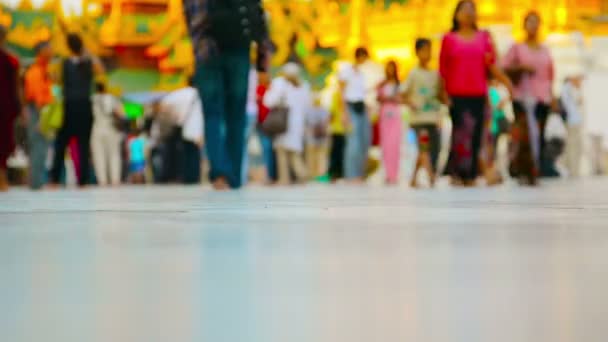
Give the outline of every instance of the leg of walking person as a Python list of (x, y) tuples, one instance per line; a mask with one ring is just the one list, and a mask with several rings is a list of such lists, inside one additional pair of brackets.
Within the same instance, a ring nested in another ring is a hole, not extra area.
[(46, 159), (49, 145), (47, 139), (40, 133), (39, 126), (40, 113), (33, 105), (29, 105), (28, 108), (29, 112), (28, 131), (28, 139), (30, 163), (30, 189), (37, 190), (44, 186), (47, 180)]
[(360, 123), (356, 115), (349, 114), (351, 115), (351, 130), (347, 133), (345, 150), (344, 155), (344, 174), (345, 178), (350, 180), (363, 177), (362, 176), (360, 152), (362, 149), (362, 143), (359, 131), (360, 131), (359, 127)]
[(427, 131), (429, 135), (430, 153), (432, 167), (434, 173), (437, 173), (438, 167), (438, 162), (441, 150), (441, 133), (437, 125), (431, 124), (433, 125), (427, 125)]
[(351, 131), (347, 136), (345, 154), (345, 160), (344, 165), (345, 177), (350, 180), (359, 181), (364, 179), (369, 147), (371, 140), (371, 128), (365, 112), (361, 113), (354, 112), (350, 107), (349, 112), (352, 126)]
[(245, 138), (243, 146), (244, 149), (243, 154), (242, 164), (241, 179), (242, 185), (246, 185), (249, 179), (250, 168), (249, 161), (250, 157), (249, 148), (249, 143), (254, 133), (257, 118), (255, 114), (246, 113)]
[(109, 150), (107, 151), (108, 155), (109, 167), (109, 181), (112, 186), (116, 186), (120, 185), (122, 178), (122, 137), (120, 133), (114, 130), (111, 135), (109, 140), (108, 145)]
[(201, 164), (200, 150), (198, 146), (194, 143), (189, 141), (184, 140), (182, 146), (183, 144), (183, 148), (182, 155), (183, 153), (182, 163), (183, 177), (182, 182), (189, 185), (196, 184), (200, 183), (200, 174)]
[(314, 169), (316, 165), (316, 161), (314, 160), (315, 156), (314, 154), (315, 148), (314, 144), (310, 143), (306, 143), (305, 149), (304, 158), (308, 172), (311, 177), (314, 177), (315, 172)]
[(91, 139), (91, 144), (93, 164), (96, 178), (99, 186), (106, 186), (108, 183), (108, 175), (109, 155), (111, 146), (108, 146), (109, 140), (106, 133), (105, 135), (102, 128), (95, 127), (92, 134)]
[(51, 172), (51, 182), (56, 185), (60, 184), (62, 175), (64, 171), (65, 165), (65, 153), (70, 139), (72, 134), (71, 131), (71, 125), (70, 121), (71, 119), (68, 111), (69, 107), (66, 103), (65, 108), (65, 119), (64, 123), (62, 127), (59, 131), (56, 137), (54, 145), (54, 149), (53, 162)]
[(392, 115), (383, 114), (380, 119), (380, 140), (384, 165), (386, 172), (386, 181), (390, 184), (398, 183), (400, 160), (400, 150), (402, 135), (402, 125), (400, 115)]
[(288, 185), (290, 182), (290, 175), (289, 160), (288, 151), (282, 147), (277, 147), (275, 151), (276, 151), (276, 162), (278, 177), (278, 183), (281, 185)]
[(581, 132), (582, 130), (579, 125), (572, 125), (568, 127), (568, 134), (566, 146), (566, 152), (568, 167), (569, 172), (571, 177), (579, 177), (580, 175), (581, 162), (582, 150), (582, 136)]
[(250, 62), (249, 50), (240, 50), (226, 53), (223, 60), (223, 68), (226, 93), (225, 101), (226, 138), (225, 145), (227, 149), (227, 155), (232, 169), (229, 178), (229, 183), (232, 188), (239, 188), (242, 184), (242, 169), (243, 155), (245, 150), (246, 108)]
[(547, 161), (545, 149), (546, 145), (545, 136), (545, 128), (548, 116), (550, 111), (550, 107), (543, 103), (537, 103), (534, 109), (534, 116), (537, 122), (538, 135), (537, 140), (538, 138), (538, 157), (540, 164), (539, 163), (541, 176), (551, 176), (552, 168)]
[(472, 149), (472, 164), (467, 176), (467, 181), (475, 181), (479, 174), (479, 161), (482, 144), (484, 123), (485, 98), (474, 98), (470, 100), (469, 109), (474, 121), (474, 125), (471, 145)]
[(81, 168), (81, 175), (79, 181), (79, 186), (85, 186), (90, 184), (91, 170), (91, 160), (90, 156), (91, 150), (91, 136), (93, 121), (91, 101), (82, 101), (82, 120), (79, 120), (79, 125), (77, 135), (79, 151), (79, 155)]
[(225, 128), (224, 120), (225, 114), (225, 87), (224, 74), (221, 67), (221, 59), (218, 57), (213, 57), (203, 63), (198, 63), (197, 71), (193, 81), (199, 92), (203, 106), (205, 138), (205, 145), (210, 168), (209, 175), (209, 179), (217, 189), (224, 189), (227, 184), (231, 171), (226, 151)]
[(262, 150), (265, 168), (266, 168), (267, 178), (268, 181), (275, 181), (277, 178), (276, 174), (275, 155), (273, 147), (272, 139), (264, 134), (261, 130), (258, 130), (258, 134)]
[(8, 160), (15, 148), (15, 123), (16, 115), (14, 115), (5, 111), (0, 111), (0, 192), (9, 190), (8, 173)]
[(289, 157), (289, 161), (290, 169), (294, 174), (298, 182), (301, 183), (306, 181), (309, 173), (308, 172), (301, 152), (289, 151), (288, 153)]
[(345, 149), (345, 136), (341, 134), (333, 134), (331, 138), (330, 156), (329, 165), (329, 174), (331, 179), (335, 180), (339, 179), (343, 177), (344, 153)]

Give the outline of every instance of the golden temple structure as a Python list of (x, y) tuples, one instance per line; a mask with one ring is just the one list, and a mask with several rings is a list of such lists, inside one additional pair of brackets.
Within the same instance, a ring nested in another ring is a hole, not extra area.
[[(186, 79), (184, 75), (191, 73), (194, 60), (182, 17), (182, 0), (0, 0), (5, 7), (0, 7), (0, 23), (12, 26), (8, 41), (31, 49), (40, 40), (51, 38), (58, 51), (65, 51), (63, 35), (71, 31), (81, 32), (88, 49), (97, 54), (114, 58), (119, 66), (130, 68), (153, 68), (160, 72), (159, 88), (170, 88)], [(456, 0), (264, 0), (270, 22), (272, 39), (276, 47), (273, 64), (279, 65), (291, 58), (299, 59), (311, 74), (318, 74), (331, 67), (327, 59), (346, 58), (358, 44), (367, 46), (378, 61), (393, 58), (406, 65), (413, 63), (413, 40), (421, 36), (437, 40), (449, 29)], [(539, 11), (543, 17), (546, 33), (580, 31), (585, 36), (608, 34), (608, 25), (603, 20), (594, 20), (600, 13), (608, 14), (608, 0), (477, 0), (481, 25), (497, 32), (497, 40), (522, 36), (522, 17), (531, 9)], [(52, 25), (35, 18), (15, 24), (9, 9), (45, 13), (52, 16)]]

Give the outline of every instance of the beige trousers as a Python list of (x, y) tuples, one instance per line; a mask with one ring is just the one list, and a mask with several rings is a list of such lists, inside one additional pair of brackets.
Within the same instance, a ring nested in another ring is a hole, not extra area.
[(583, 128), (579, 125), (574, 126), (568, 126), (568, 133), (566, 147), (566, 156), (567, 166), (571, 177), (579, 177), (580, 175), (581, 163), (583, 155), (583, 139), (582, 134)]
[(307, 176), (307, 172), (306, 167), (302, 159), (302, 154), (299, 152), (290, 151), (286, 149), (281, 147), (276, 147), (276, 157), (278, 177), (278, 183), (285, 185), (290, 183), (290, 177), (292, 170), (298, 182), (302, 182), (306, 180)]
[(93, 163), (96, 177), (99, 185), (104, 186), (109, 184), (114, 185), (119, 185), (121, 181), (121, 171), (122, 167), (121, 154), (121, 134), (112, 129), (102, 128), (97, 127), (93, 129), (91, 140), (91, 146)]
[(306, 162), (308, 170), (308, 175), (313, 178), (320, 176), (324, 174), (324, 168), (326, 165), (327, 154), (325, 145), (308, 144), (306, 147)]

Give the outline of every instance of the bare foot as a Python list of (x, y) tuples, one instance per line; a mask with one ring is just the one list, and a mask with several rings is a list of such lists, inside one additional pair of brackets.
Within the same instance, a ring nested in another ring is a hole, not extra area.
[(62, 185), (61, 185), (58, 183), (48, 183), (44, 188), (44, 189), (53, 191), (61, 189)]
[(417, 179), (412, 179), (410, 183), (410, 187), (413, 188), (418, 188), (418, 184), (416, 180)]
[(463, 183), (464, 187), (471, 188), (469, 187), (474, 187), (476, 185), (476, 181), (474, 180), (465, 180)]
[(352, 185), (361, 185), (365, 184), (365, 180), (362, 178), (353, 178), (348, 180), (348, 183)]
[(7, 175), (7, 171), (4, 169), (0, 169), (0, 192), (7, 192), (9, 189), (9, 184)]
[(464, 185), (464, 183), (462, 179), (455, 177), (451, 177), (450, 180), (450, 185), (457, 187), (465, 186)]
[(226, 191), (230, 189), (230, 187), (225, 178), (223, 177), (218, 177), (212, 184), (214, 190), (219, 191)]

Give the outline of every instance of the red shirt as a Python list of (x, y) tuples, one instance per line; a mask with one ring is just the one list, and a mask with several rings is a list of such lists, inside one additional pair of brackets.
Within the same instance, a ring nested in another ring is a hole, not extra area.
[(269, 86), (265, 85), (258, 85), (256, 91), (256, 100), (258, 108), (258, 123), (263, 123), (269, 113), (269, 108), (266, 107), (263, 102), (264, 96)]
[(486, 96), (488, 87), (487, 80), (488, 66), (495, 62), (495, 53), (492, 40), (490, 34), (486, 31), (478, 31), (475, 36), (468, 40), (463, 39), (461, 36), (454, 32), (450, 32), (444, 36), (442, 43), (440, 55), (440, 73), (445, 83), (447, 93), (452, 96), (469, 96), (473, 97), (482, 96)]

